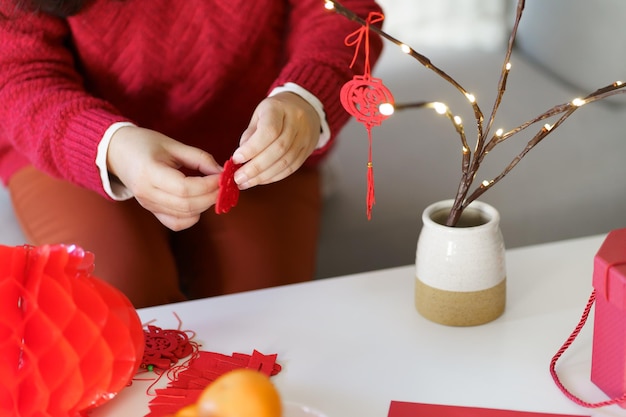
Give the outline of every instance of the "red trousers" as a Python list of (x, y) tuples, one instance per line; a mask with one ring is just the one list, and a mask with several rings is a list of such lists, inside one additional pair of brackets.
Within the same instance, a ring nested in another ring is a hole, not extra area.
[(311, 280), (314, 274), (321, 205), (318, 170), (304, 168), (280, 182), (241, 191), (238, 205), (226, 214), (216, 215), (213, 207), (205, 212), (198, 223), (187, 230), (172, 232), (133, 199), (122, 202), (109, 201), (93, 192), (50, 177), (30, 166), (15, 173), (8, 185), (16, 215), (29, 242), (34, 245), (63, 243), (77, 245), (96, 254), (94, 275), (109, 282), (125, 293), (137, 308), (185, 300)]

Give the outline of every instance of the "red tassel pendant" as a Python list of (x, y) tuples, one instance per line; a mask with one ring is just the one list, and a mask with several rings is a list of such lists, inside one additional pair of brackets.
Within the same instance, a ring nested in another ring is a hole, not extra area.
[(372, 208), (375, 203), (375, 198), (374, 175), (372, 157), (372, 142), (371, 129), (368, 128), (369, 150), (369, 156), (367, 166), (367, 186), (368, 184), (366, 201), (367, 209), (367, 214), (368, 220), (371, 220), (371, 216)]
[(368, 133), (369, 147), (367, 170), (367, 195), (366, 199), (368, 220), (371, 219), (372, 208), (375, 202), (372, 150), (372, 136), (371, 131), (372, 127), (380, 125), (389, 115), (381, 113), (380, 108), (381, 104), (389, 104), (393, 106), (394, 100), (392, 94), (380, 79), (371, 77), (371, 70), (369, 60), (369, 25), (384, 19), (383, 15), (379, 13), (369, 13), (366, 26), (362, 27), (347, 37), (345, 43), (349, 46), (356, 46), (355, 56), (350, 66), (352, 67), (358, 54), (361, 43), (365, 37), (365, 72), (363, 76), (356, 75), (342, 87), (340, 94), (341, 103), (348, 113), (365, 126)]

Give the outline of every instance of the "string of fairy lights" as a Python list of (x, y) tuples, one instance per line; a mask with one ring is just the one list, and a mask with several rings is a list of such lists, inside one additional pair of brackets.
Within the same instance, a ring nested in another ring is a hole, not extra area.
[[(487, 125), (483, 126), (484, 116), (475, 96), (464, 88), (458, 82), (432, 63), (428, 58), (375, 25), (368, 25), (365, 20), (336, 0), (325, 0), (325, 9), (335, 12), (369, 29), (395, 45), (404, 53), (414, 58), (422, 65), (435, 73), (457, 89), (472, 107), (475, 119), (477, 131), (476, 142), (473, 153), (468, 145), (462, 118), (453, 113), (446, 103), (426, 101), (400, 104), (382, 103), (379, 107), (380, 113), (388, 116), (399, 110), (423, 108), (429, 108), (450, 120), (460, 138), (463, 158), (461, 179), (453, 207), (447, 222), (448, 226), (455, 224), (463, 209), (499, 181), (516, 166), (519, 162), (530, 150), (567, 119), (574, 111), (587, 104), (618, 94), (626, 93), (626, 85), (621, 81), (616, 81), (582, 98), (575, 98), (569, 102), (557, 105), (532, 119), (508, 131), (499, 127), (487, 141), (506, 88), (507, 80), (512, 68), (510, 60), (519, 24), (525, 4), (525, 0), (518, 0), (516, 14), (499, 80), (497, 94)], [(478, 170), (485, 157), (495, 146), (518, 133), (543, 121), (559, 116), (552, 124), (544, 123), (536, 134), (530, 139), (522, 150), (499, 175), (489, 180), (484, 180), (469, 194), (469, 190)]]

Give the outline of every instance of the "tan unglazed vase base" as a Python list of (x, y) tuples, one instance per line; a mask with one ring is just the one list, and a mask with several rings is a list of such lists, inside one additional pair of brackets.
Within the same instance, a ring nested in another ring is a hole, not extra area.
[(427, 285), (417, 278), (415, 288), (415, 304), (418, 312), (427, 319), (440, 324), (451, 326), (473, 326), (487, 323), (496, 319), (504, 312), (506, 301), (506, 278), (495, 286), (484, 290), (466, 292), (442, 290)]

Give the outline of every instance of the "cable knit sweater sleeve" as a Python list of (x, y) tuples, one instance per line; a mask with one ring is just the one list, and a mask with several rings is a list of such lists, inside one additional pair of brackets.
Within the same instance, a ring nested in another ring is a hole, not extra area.
[[(350, 117), (341, 106), (339, 94), (342, 85), (355, 75), (363, 73), (363, 57), (356, 62), (352, 69), (349, 66), (355, 51), (344, 44), (344, 38), (360, 27), (359, 24), (324, 8), (322, 0), (290, 0), (290, 15), (288, 41), (287, 61), (273, 87), (290, 81), (303, 87), (316, 96), (323, 104), (329, 126), (333, 136), (326, 146), (315, 151), (309, 161), (312, 162), (325, 153), (334, 142), (333, 138)], [(379, 7), (373, 0), (343, 0), (342, 4), (364, 18), (371, 12), (381, 12)], [(377, 36), (371, 36), (370, 59), (372, 65), (376, 62), (382, 49), (382, 40)]]
[[(321, 100), (333, 136), (326, 146), (315, 151), (308, 163), (314, 163), (329, 150), (334, 137), (350, 117), (340, 105), (339, 90), (345, 82), (363, 71), (361, 58), (353, 69), (348, 68), (355, 50), (344, 45), (345, 37), (358, 28), (358, 24), (325, 9), (322, 0), (241, 0), (226, 2), (200, 0), (175, 2), (164, 0), (151, 0), (149, 12), (141, 0), (113, 1), (95, 0), (79, 14), (68, 20), (37, 14), (15, 12), (8, 0), (0, 2), (0, 55), (0, 175), (4, 179), (29, 162), (44, 172), (105, 195), (96, 162), (97, 146), (108, 127), (116, 122), (129, 121), (161, 132), (190, 145), (201, 147), (224, 160), (232, 151), (256, 104), (274, 88), (289, 83), (295, 83)], [(374, 0), (344, 0), (343, 4), (362, 16), (379, 9)], [(378, 37), (371, 37), (371, 63), (378, 57), (382, 44)], [(240, 10), (245, 7), (260, 16), (247, 15)], [(249, 44), (258, 53), (242, 53)], [(212, 126), (211, 135), (204, 133)]]
[(7, 10), (6, 2), (2, 2), (0, 21), (0, 133), (3, 147), (11, 146), (39, 169), (55, 177), (63, 178), (81, 186), (103, 193), (102, 186), (95, 162), (98, 143), (106, 130), (113, 122), (126, 120), (108, 103), (88, 95), (84, 90), (82, 79), (76, 70), (73, 55), (67, 47), (69, 32), (66, 21), (41, 14), (21, 14), (12, 9)]

